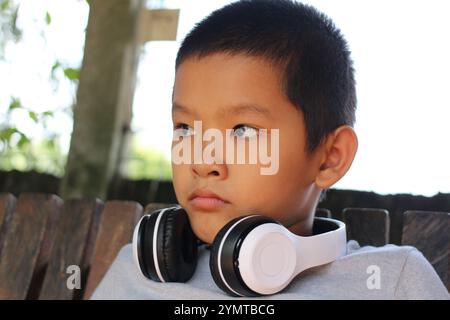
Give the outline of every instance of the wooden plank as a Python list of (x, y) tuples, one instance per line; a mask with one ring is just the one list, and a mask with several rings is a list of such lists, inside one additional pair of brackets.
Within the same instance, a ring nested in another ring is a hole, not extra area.
[(401, 245), (401, 240), (403, 229), (403, 216), (404, 210), (399, 207), (397, 207), (397, 200), (394, 205), (393, 208), (389, 213), (390, 219), (390, 231), (389, 242), (393, 244), (400, 245)]
[(15, 209), (17, 200), (12, 194), (8, 193), (0, 193), (0, 255), (1, 257), (2, 246), (3, 248), (4, 237), (9, 227), (14, 209)]
[(4, 238), (4, 244), (0, 259), (0, 299), (25, 299), (28, 291), (39, 287), (49, 258), (55, 234), (55, 227), (59, 218), (62, 206), (62, 200), (55, 195), (45, 194), (36, 194), (26, 193), (20, 195), (8, 229)]
[(404, 212), (402, 240), (402, 245), (410, 245), (415, 247), (420, 250), (433, 266), (449, 291), (450, 289), (450, 213), (422, 211), (411, 211)]
[(331, 218), (331, 211), (327, 209), (323, 208), (317, 208), (315, 214), (315, 216), (320, 217)]
[(102, 216), (94, 253), (86, 286), (83, 297), (85, 299), (89, 299), (104, 276), (120, 250), (123, 246), (132, 241), (132, 236), (135, 226), (142, 215), (142, 207), (138, 202), (124, 201), (108, 201), (105, 206)]
[(331, 209), (330, 211), (332, 216), (330, 216), (334, 219), (338, 219), (337, 220), (343, 221), (343, 210), (337, 209)]
[(382, 246), (388, 243), (389, 239), (389, 215), (388, 211), (383, 209), (361, 208), (347, 208), (343, 210), (343, 220), (346, 224), (347, 234), (347, 240), (354, 239), (362, 246), (366, 245), (377, 246)]
[[(39, 297), (39, 299), (59, 299), (70, 300), (79, 297), (82, 289), (87, 278), (88, 269), (94, 246), (99, 224), (101, 212), (103, 208), (103, 202), (97, 199), (73, 199), (65, 202), (62, 217), (59, 224), (55, 241), (40, 294), (28, 297), (32, 299)], [(80, 288), (73, 288), (74, 281), (73, 277), (69, 279), (74, 274), (79, 271), (79, 278)], [(76, 266), (78, 271), (73, 271), (68, 266)], [(68, 286), (69, 281), (72, 286)]]
[(159, 41), (176, 40), (178, 25), (179, 14), (180, 10), (178, 9), (144, 9), (140, 11), (139, 36), (139, 42), (143, 44), (149, 41)]
[(172, 204), (168, 203), (149, 203), (145, 208), (144, 212), (145, 214), (149, 214), (156, 210), (158, 210), (164, 208), (172, 207), (178, 205), (173, 203)]

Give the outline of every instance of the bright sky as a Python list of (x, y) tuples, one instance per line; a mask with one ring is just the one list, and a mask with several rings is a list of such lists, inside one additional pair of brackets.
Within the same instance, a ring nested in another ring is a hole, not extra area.
[[(331, 17), (347, 39), (355, 62), (358, 102), (357, 122), (355, 129), (359, 138), (359, 149), (351, 169), (334, 188), (374, 191), (382, 194), (405, 193), (432, 195), (438, 192), (450, 193), (450, 77), (450, 18), (450, 2), (446, 0), (406, 1), (311, 0), (306, 1)], [(56, 57), (71, 67), (78, 67), (81, 61), (88, 8), (84, 0), (40, 0), (22, 0), (19, 24), (25, 29), (23, 42), (7, 47), (7, 63), (0, 63), (0, 112), (7, 108), (10, 95), (19, 96), (24, 104), (39, 111), (57, 108), (70, 104), (75, 89), (65, 80), (57, 92), (52, 92), (47, 73)], [(142, 56), (138, 74), (138, 83), (135, 94), (133, 128), (143, 144), (162, 150), (169, 158), (172, 131), (170, 114), (171, 93), (174, 74), (174, 59), (180, 42), (193, 25), (209, 13), (231, 1), (174, 0), (165, 2), (166, 7), (181, 9), (177, 41), (148, 43)], [(64, 146), (68, 149), (71, 126), (70, 117), (60, 117), (50, 127), (61, 135)], [(46, 31), (47, 42), (43, 42), (37, 31), (38, 19), (44, 19), (46, 9), (51, 13), (52, 23)], [(23, 116), (14, 120), (32, 136), (40, 135)]]

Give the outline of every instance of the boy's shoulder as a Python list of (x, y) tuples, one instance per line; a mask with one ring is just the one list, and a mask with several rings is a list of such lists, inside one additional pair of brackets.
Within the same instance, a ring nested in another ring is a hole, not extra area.
[(400, 279), (405, 271), (405, 266), (410, 265), (416, 265), (423, 266), (430, 265), (429, 263), (419, 250), (411, 246), (403, 246), (392, 244), (388, 244), (381, 246), (369, 246), (371, 245), (360, 246), (354, 239), (347, 242), (347, 254), (339, 259), (338, 262), (344, 268), (348, 268), (354, 272), (360, 269), (365, 271), (366, 275), (376, 275), (385, 276), (388, 274), (394, 279)]
[(392, 263), (404, 263), (408, 256), (414, 251), (420, 252), (413, 246), (402, 245), (388, 244), (381, 246), (375, 246), (367, 245), (361, 246), (357, 241), (353, 240), (349, 240), (347, 243), (347, 253), (342, 259), (366, 259), (373, 260), (382, 261), (386, 258)]
[(402, 245), (388, 244), (376, 247), (368, 245), (360, 246), (354, 239), (347, 242), (347, 255), (341, 258), (343, 262), (347, 260), (353, 264), (360, 262), (361, 263), (368, 265), (368, 269), (378, 269), (375, 267), (383, 268), (387, 271), (395, 271), (399, 272), (399, 277), (407, 275), (407, 273), (411, 267), (415, 267), (417, 272), (421, 269), (436, 272), (424, 255), (415, 247), (407, 245)]
[(363, 299), (368, 298), (391, 299), (449, 299), (450, 295), (431, 264), (417, 248), (410, 246), (402, 246), (391, 244), (377, 247), (371, 246), (360, 246), (355, 240), (350, 240), (347, 245), (347, 254), (328, 267), (330, 276), (336, 281), (343, 283), (347, 279), (350, 285), (342, 288), (355, 292), (354, 297)]

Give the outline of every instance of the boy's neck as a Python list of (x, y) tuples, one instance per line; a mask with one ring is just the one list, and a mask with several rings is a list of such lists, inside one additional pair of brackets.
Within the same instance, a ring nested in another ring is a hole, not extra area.
[(313, 235), (314, 214), (310, 214), (307, 218), (303, 219), (288, 227), (289, 230), (293, 233), (300, 236), (309, 236)]

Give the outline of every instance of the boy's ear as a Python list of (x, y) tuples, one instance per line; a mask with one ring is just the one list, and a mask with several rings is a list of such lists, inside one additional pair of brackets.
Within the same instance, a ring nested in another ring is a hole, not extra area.
[(319, 171), (316, 177), (315, 182), (318, 187), (322, 189), (326, 189), (330, 187), (343, 177), (350, 167), (356, 154), (358, 146), (358, 140), (355, 131), (349, 126), (341, 126), (328, 136), (324, 144)]

